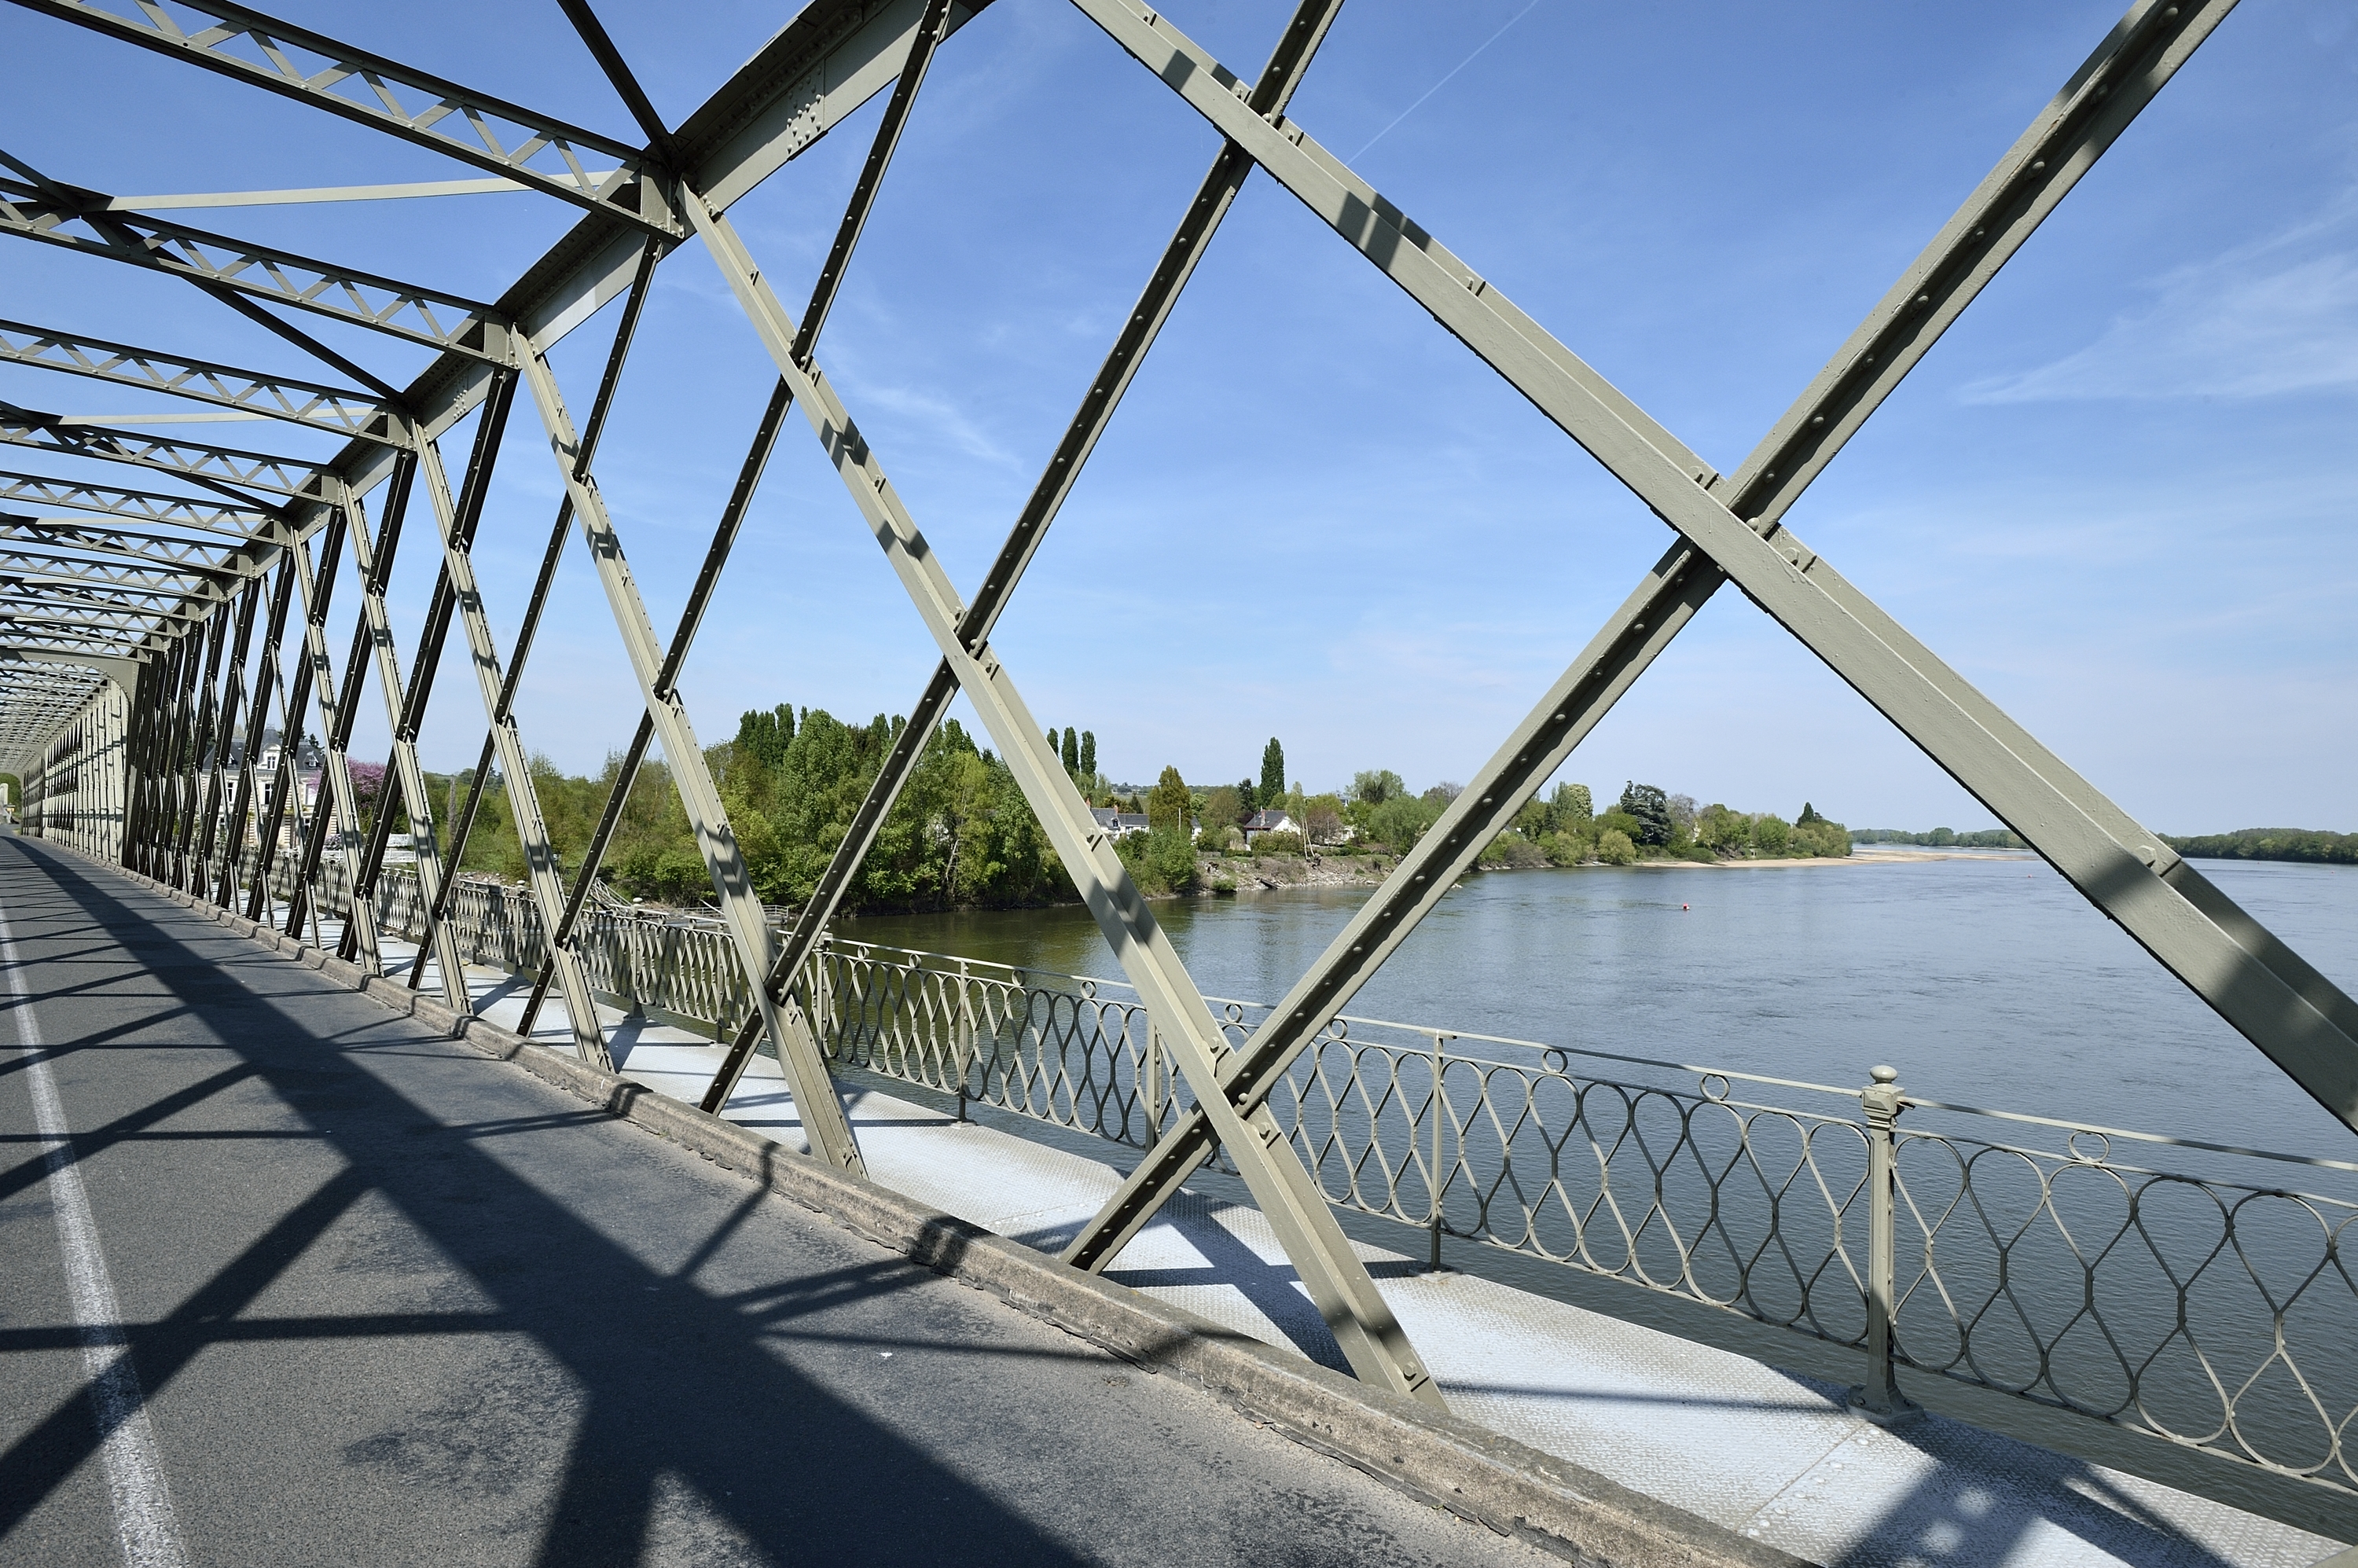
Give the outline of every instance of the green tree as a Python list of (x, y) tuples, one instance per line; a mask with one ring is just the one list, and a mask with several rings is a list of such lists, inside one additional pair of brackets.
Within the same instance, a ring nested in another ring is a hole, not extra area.
[(1789, 848), (1791, 831), (1790, 826), (1774, 814), (1762, 814), (1752, 820), (1751, 845), (1758, 855), (1769, 858), (1782, 857)]
[(1633, 836), (1639, 844), (1651, 847), (1667, 846), (1672, 835), (1673, 821), (1665, 792), (1656, 785), (1626, 783), (1619, 803), (1619, 810), (1637, 820), (1640, 830)]
[(1389, 770), (1356, 772), (1349, 792), (1353, 804), (1377, 807), (1389, 800), (1404, 795), (1407, 790), (1401, 775)]
[(766, 769), (777, 769), (795, 734), (796, 721), (793, 706), (781, 703), (768, 712), (750, 710), (742, 714), (735, 742), (738, 752)]
[(1202, 811), (1203, 827), (1207, 834), (1217, 827), (1222, 829), (1241, 825), (1250, 814), (1237, 787), (1223, 785), (1213, 790), (1206, 799)]
[(1714, 803), (1698, 815), (1694, 833), (1696, 841), (1715, 853), (1732, 856), (1740, 855), (1750, 842), (1752, 825), (1749, 815), (1732, 811), (1723, 804)]
[(1080, 739), (1078, 752), (1080, 772), (1084, 777), (1094, 778), (1097, 774), (1097, 742), (1093, 731), (1083, 731)]
[(1445, 803), (1433, 799), (1414, 797), (1403, 794), (1389, 797), (1368, 815), (1367, 830), (1372, 838), (1398, 851), (1406, 852), (1439, 816)]
[(1599, 836), (1608, 831), (1619, 832), (1635, 843), (1639, 842), (1644, 827), (1638, 818), (1617, 806), (1594, 820), (1594, 827)]
[(1615, 865), (1629, 865), (1638, 859), (1635, 846), (1629, 836), (1617, 829), (1607, 828), (1600, 833), (1596, 845), (1596, 859), (1605, 863)]
[(1273, 735), (1265, 745), (1260, 766), (1259, 801), (1264, 806), (1272, 806), (1285, 792), (1285, 764), (1283, 749), (1279, 740)]
[(1067, 727), (1063, 732), (1060, 750), (1062, 764), (1068, 774), (1077, 776), (1081, 771), (1081, 759), (1078, 736), (1074, 729)]
[(1148, 793), (1145, 814), (1149, 820), (1150, 831), (1175, 827), (1183, 838), (1186, 837), (1194, 805), (1193, 795), (1174, 765), (1166, 765), (1160, 774), (1157, 784)]
[(1789, 839), (1790, 851), (1794, 854), (1823, 858), (1844, 858), (1850, 853), (1850, 836), (1844, 825), (1815, 814), (1811, 821), (1795, 824)]

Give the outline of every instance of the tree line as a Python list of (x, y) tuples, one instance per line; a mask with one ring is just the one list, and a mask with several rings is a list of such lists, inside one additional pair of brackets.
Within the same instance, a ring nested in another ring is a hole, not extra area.
[(2163, 836), (2165, 841), (2184, 857), (2335, 864), (2358, 864), (2358, 834), (2289, 828), (2251, 828), (2221, 834), (2195, 836)]
[(1960, 833), (1944, 827), (1923, 832), (1887, 829), (1851, 829), (1850, 837), (1854, 844), (1888, 843), (1936, 848), (2028, 849), (2028, 843), (2006, 828), (1974, 830)]
[[(1256, 775), (1200, 789), (1166, 766), (1152, 787), (1114, 785), (1100, 773), (1094, 730), (1050, 729), (1048, 743), (1091, 806), (1144, 818), (1145, 830), (1118, 836), (1115, 848), (1146, 892), (1174, 894), (1222, 884), (1221, 857), (1241, 855), (1397, 856), (1415, 846), (1461, 790), (1445, 780), (1415, 792), (1392, 770), (1361, 771), (1341, 790), (1312, 794), (1287, 777), (1282, 742), (1269, 738)], [(1076, 892), (1005, 762), (948, 719), (933, 733), (843, 900), (850, 913), (1018, 906), (1074, 901)], [(797, 905), (810, 896), (907, 720), (881, 713), (863, 724), (786, 704), (742, 714), (735, 738), (705, 752), (757, 892), (766, 903)], [(1807, 804), (1791, 822), (1632, 782), (1600, 813), (1586, 784), (1565, 783), (1526, 805), (1480, 857), (1489, 869), (1848, 854), (1852, 835)], [(709, 900), (709, 878), (666, 768), (651, 759), (636, 773), (600, 872), (623, 895), (683, 905)], [(620, 771), (618, 754), (594, 777), (568, 775), (540, 756), (530, 763), (555, 851), (569, 875), (579, 863)], [(518, 880), (525, 868), (501, 779), (490, 779), (460, 868)], [(471, 780), (470, 773), (428, 775), (444, 831)], [(377, 769), (355, 764), (355, 782), (370, 816), (386, 794)], [(1283, 813), (1292, 830), (1254, 831), (1249, 847), (1245, 828), (1259, 812)]]

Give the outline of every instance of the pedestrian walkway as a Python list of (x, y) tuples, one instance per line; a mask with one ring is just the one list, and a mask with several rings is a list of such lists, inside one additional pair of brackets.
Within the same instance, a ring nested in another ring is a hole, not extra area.
[(1247, 1421), (1179, 1378), (1148, 1376), (1083, 1341), (891, 1253), (708, 1162), (52, 846), (0, 839), (0, 1563), (59, 1568), (123, 1564), (912, 1563), (1532, 1563), (1551, 1561)]
[[(1458, 1414), (1808, 1561), (1859, 1565), (1919, 1563), (2013, 1568), (2116, 1563), (2148, 1567), (2305, 1568), (2342, 1550), (2338, 1542), (2203, 1498), (1931, 1414), (1886, 1430), (1848, 1409), (1844, 1388), (1466, 1273), (1429, 1271), (1409, 1257), (1361, 1243), (1357, 1249)], [(953, 1117), (889, 1094), (858, 1091), (845, 1097), (872, 1179), (906, 1195), (1047, 1251), (1059, 1250), (1115, 1188), (1129, 1152), (1108, 1145), (1104, 1161)], [(1234, 1329), (1343, 1369), (1346, 1365), (1261, 1215), (1191, 1191), (1123, 1252), (1106, 1276)], [(604, 1016), (617, 1070), (654, 1091), (698, 1101), (722, 1054), (708, 1036), (614, 1011)], [(799, 1150), (801, 1128), (774, 1059), (758, 1056), (723, 1115)], [(518, 1023), (529, 979), (478, 969), (468, 977), (480, 1012), (507, 1028)], [(535, 1042), (568, 1053), (571, 1036), (560, 1000), (553, 994), (535, 1025)], [(387, 962), (405, 970), (413, 949), (395, 944)]]

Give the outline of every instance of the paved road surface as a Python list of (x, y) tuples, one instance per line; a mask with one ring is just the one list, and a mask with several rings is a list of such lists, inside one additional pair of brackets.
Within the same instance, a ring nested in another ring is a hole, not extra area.
[[(75, 857), (14, 837), (0, 840), (2, 1008), (0, 1044), (0, 1563), (72, 1568), (133, 1561), (200, 1563), (1498, 1563), (1552, 1561), (1416, 1503), (1253, 1424), (1173, 1379), (1146, 1376), (977, 1293), (919, 1270), (506, 1065), (486, 1060)], [(72, 1138), (43, 1137), (44, 1096)], [(27, 1011), (44, 1054), (27, 1050), (15, 1027)]]

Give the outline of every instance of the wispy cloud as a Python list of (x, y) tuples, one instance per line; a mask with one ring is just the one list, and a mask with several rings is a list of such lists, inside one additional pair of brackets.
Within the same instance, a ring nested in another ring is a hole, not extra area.
[(2071, 354), (2017, 374), (1985, 379), (1963, 388), (1963, 400), (1975, 404), (2202, 397), (2247, 399), (2358, 385), (2358, 197), (2345, 195), (2319, 220), (2154, 280), (2149, 309), (2116, 318), (2099, 339)]
[[(968, 455), (991, 464), (1012, 469), (1018, 465), (1013, 454), (996, 441), (956, 404), (939, 396), (904, 386), (872, 384), (862, 380), (854, 382), (853, 395), (861, 410), (881, 410), (927, 429)], [(853, 380), (838, 373), (838, 381)]]

